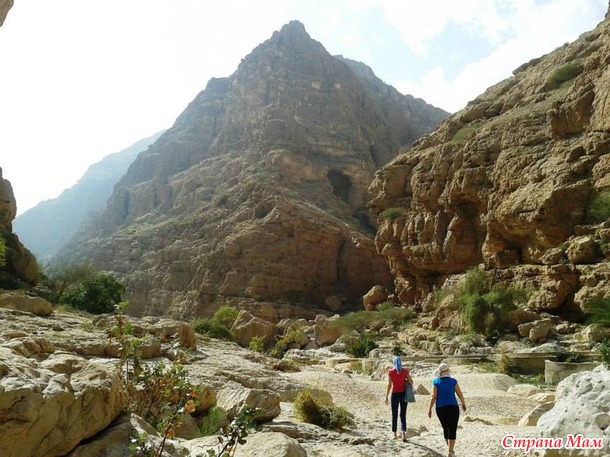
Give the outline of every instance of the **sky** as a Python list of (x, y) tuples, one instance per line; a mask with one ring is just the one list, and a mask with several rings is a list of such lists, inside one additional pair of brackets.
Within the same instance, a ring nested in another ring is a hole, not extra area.
[(400, 90), (454, 113), (489, 87), (508, 77), (520, 64), (549, 52), (593, 28), (604, 19), (609, 0), (224, 0), (16, 0), (0, 30), (0, 165), (4, 178), (11, 182), (20, 213), (74, 185), (91, 164), (169, 126), (212, 77), (230, 76), (243, 58), (291, 19), (301, 21), (312, 38), (322, 43), (329, 52), (367, 63), (382, 80)]

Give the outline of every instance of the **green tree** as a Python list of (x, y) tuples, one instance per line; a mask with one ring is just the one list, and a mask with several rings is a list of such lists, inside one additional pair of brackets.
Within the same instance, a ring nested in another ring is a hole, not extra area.
[(51, 303), (60, 304), (65, 293), (87, 280), (95, 276), (95, 270), (89, 265), (65, 262), (64, 260), (56, 263), (50, 264), (44, 267), (46, 276), (41, 283), (49, 290), (47, 298)]
[(84, 281), (75, 288), (66, 293), (64, 299), (65, 303), (77, 309), (84, 310), (94, 314), (99, 314), (113, 312), (116, 305), (120, 302), (125, 291), (124, 285), (111, 276), (106, 274), (98, 274), (97, 276), (88, 279)]

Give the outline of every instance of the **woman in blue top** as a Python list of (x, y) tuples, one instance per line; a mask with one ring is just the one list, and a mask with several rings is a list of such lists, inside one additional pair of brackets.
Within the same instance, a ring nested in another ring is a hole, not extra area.
[(451, 377), (449, 367), (446, 363), (441, 363), (435, 373), (435, 378), (433, 382), (433, 392), (429, 407), (428, 416), (430, 419), (432, 415), (432, 408), (436, 403), (436, 413), (443, 428), (444, 436), (446, 442), (448, 446), (448, 457), (453, 457), (456, 438), (456, 434), (460, 412), (456, 398), (456, 393), (460, 401), (462, 409), (465, 413), (466, 407), (463, 395), (456, 379)]

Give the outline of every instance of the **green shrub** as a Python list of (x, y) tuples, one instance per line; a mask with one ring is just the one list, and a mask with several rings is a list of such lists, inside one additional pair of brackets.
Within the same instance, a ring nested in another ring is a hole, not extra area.
[(589, 204), (588, 210), (587, 212), (588, 220), (593, 223), (597, 223), (607, 221), (610, 217), (610, 190), (606, 190), (601, 192), (594, 194)]
[(226, 327), (211, 319), (202, 318), (197, 320), (193, 324), (194, 330), (198, 333), (202, 335), (206, 335), (213, 338), (220, 339), (228, 341), (234, 341), (234, 337), (230, 330)]
[(306, 389), (298, 393), (294, 402), (294, 409), (296, 417), (305, 422), (317, 425), (326, 429), (335, 430), (340, 430), (346, 427), (350, 427), (354, 425), (354, 415), (344, 408), (335, 405), (328, 401), (328, 399), (316, 394), (315, 390)]
[(600, 357), (601, 361), (606, 368), (610, 369), (610, 341), (605, 340), (607, 341), (602, 342), (599, 348)]
[(573, 79), (581, 73), (584, 67), (576, 64), (568, 64), (561, 67), (554, 71), (547, 81), (549, 87), (553, 88), (557, 88), (564, 83)]
[(217, 433), (217, 432), (222, 428), (229, 424), (227, 412), (222, 408), (217, 406), (209, 409), (206, 413), (200, 420), (200, 429), (202, 436), (209, 436)]
[(586, 302), (585, 307), (585, 312), (587, 316), (587, 323), (592, 324), (597, 324), (606, 327), (610, 327), (610, 298), (595, 298)]
[(300, 372), (301, 370), (297, 363), (291, 360), (281, 359), (283, 360), (278, 360), (274, 362), (271, 366), (273, 370), (277, 371), (286, 372)]
[(212, 317), (213, 321), (227, 328), (231, 328), (236, 319), (238, 315), (238, 311), (235, 309), (227, 305), (223, 305), (216, 311)]
[(413, 316), (412, 311), (401, 307), (397, 307), (390, 303), (386, 302), (379, 305), (379, 311), (366, 311), (366, 310), (349, 313), (334, 320), (329, 325), (334, 328), (340, 328), (344, 334), (354, 331), (362, 333), (369, 329), (377, 329), (387, 325), (396, 327), (409, 321)]
[(269, 355), (275, 358), (282, 358), (289, 349), (294, 345), (301, 347), (300, 345), (304, 335), (303, 329), (299, 327), (294, 328), (289, 328), (284, 335), (279, 338), (272, 349), (270, 350)]
[(83, 264), (64, 262), (66, 261), (59, 261), (51, 264), (47, 264), (44, 268), (41, 284), (43, 291), (41, 295), (52, 303), (58, 305), (62, 304), (64, 294), (79, 288), (85, 282), (95, 277), (96, 273), (93, 267)]
[(384, 219), (394, 219), (399, 217), (403, 215), (404, 213), (404, 209), (402, 208), (392, 207), (394, 208), (389, 208), (381, 212), (380, 216)]
[(342, 340), (345, 344), (345, 351), (354, 357), (358, 357), (360, 358), (367, 357), (370, 351), (378, 347), (378, 346), (371, 334), (363, 333), (356, 336), (350, 336)]
[(78, 310), (83, 310), (95, 314), (100, 314), (113, 312), (116, 305), (120, 302), (125, 290), (124, 285), (111, 276), (106, 274), (100, 274), (92, 278), (87, 279), (76, 287), (65, 294), (64, 303)]
[(460, 312), (470, 331), (484, 335), (489, 338), (501, 334), (508, 324), (509, 313), (516, 309), (516, 303), (525, 299), (528, 295), (524, 290), (514, 287), (507, 287), (502, 284), (496, 284), (492, 286), (485, 272), (478, 269), (472, 269), (466, 275), (464, 283), (457, 297)]
[(249, 347), (250, 349), (260, 353), (263, 353), (265, 348), (264, 339), (264, 337), (260, 336), (253, 336), (249, 343)]
[(450, 141), (450, 142), (454, 144), (458, 144), (463, 142), (470, 138), (475, 134), (476, 130), (475, 126), (468, 125), (463, 127), (454, 134)]

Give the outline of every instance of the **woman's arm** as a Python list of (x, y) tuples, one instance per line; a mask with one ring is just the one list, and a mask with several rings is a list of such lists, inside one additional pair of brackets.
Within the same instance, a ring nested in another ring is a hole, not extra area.
[(429, 406), (428, 417), (431, 418), (432, 414), (432, 409), (436, 401), (437, 397), (437, 387), (435, 386), (433, 386), (433, 391), (430, 402)]
[(461, 403), (462, 409), (465, 413), (466, 410), (466, 407), (465, 400), (460, 387), (459, 384), (456, 383), (455, 388), (455, 392), (457, 395)]
[(388, 404), (388, 397), (392, 386), (392, 382), (390, 377), (388, 373), (388, 382), (386, 392), (385, 403)]
[(409, 371), (407, 369), (406, 374), (406, 381), (407, 381), (409, 385), (413, 386), (413, 380), (411, 376)]

